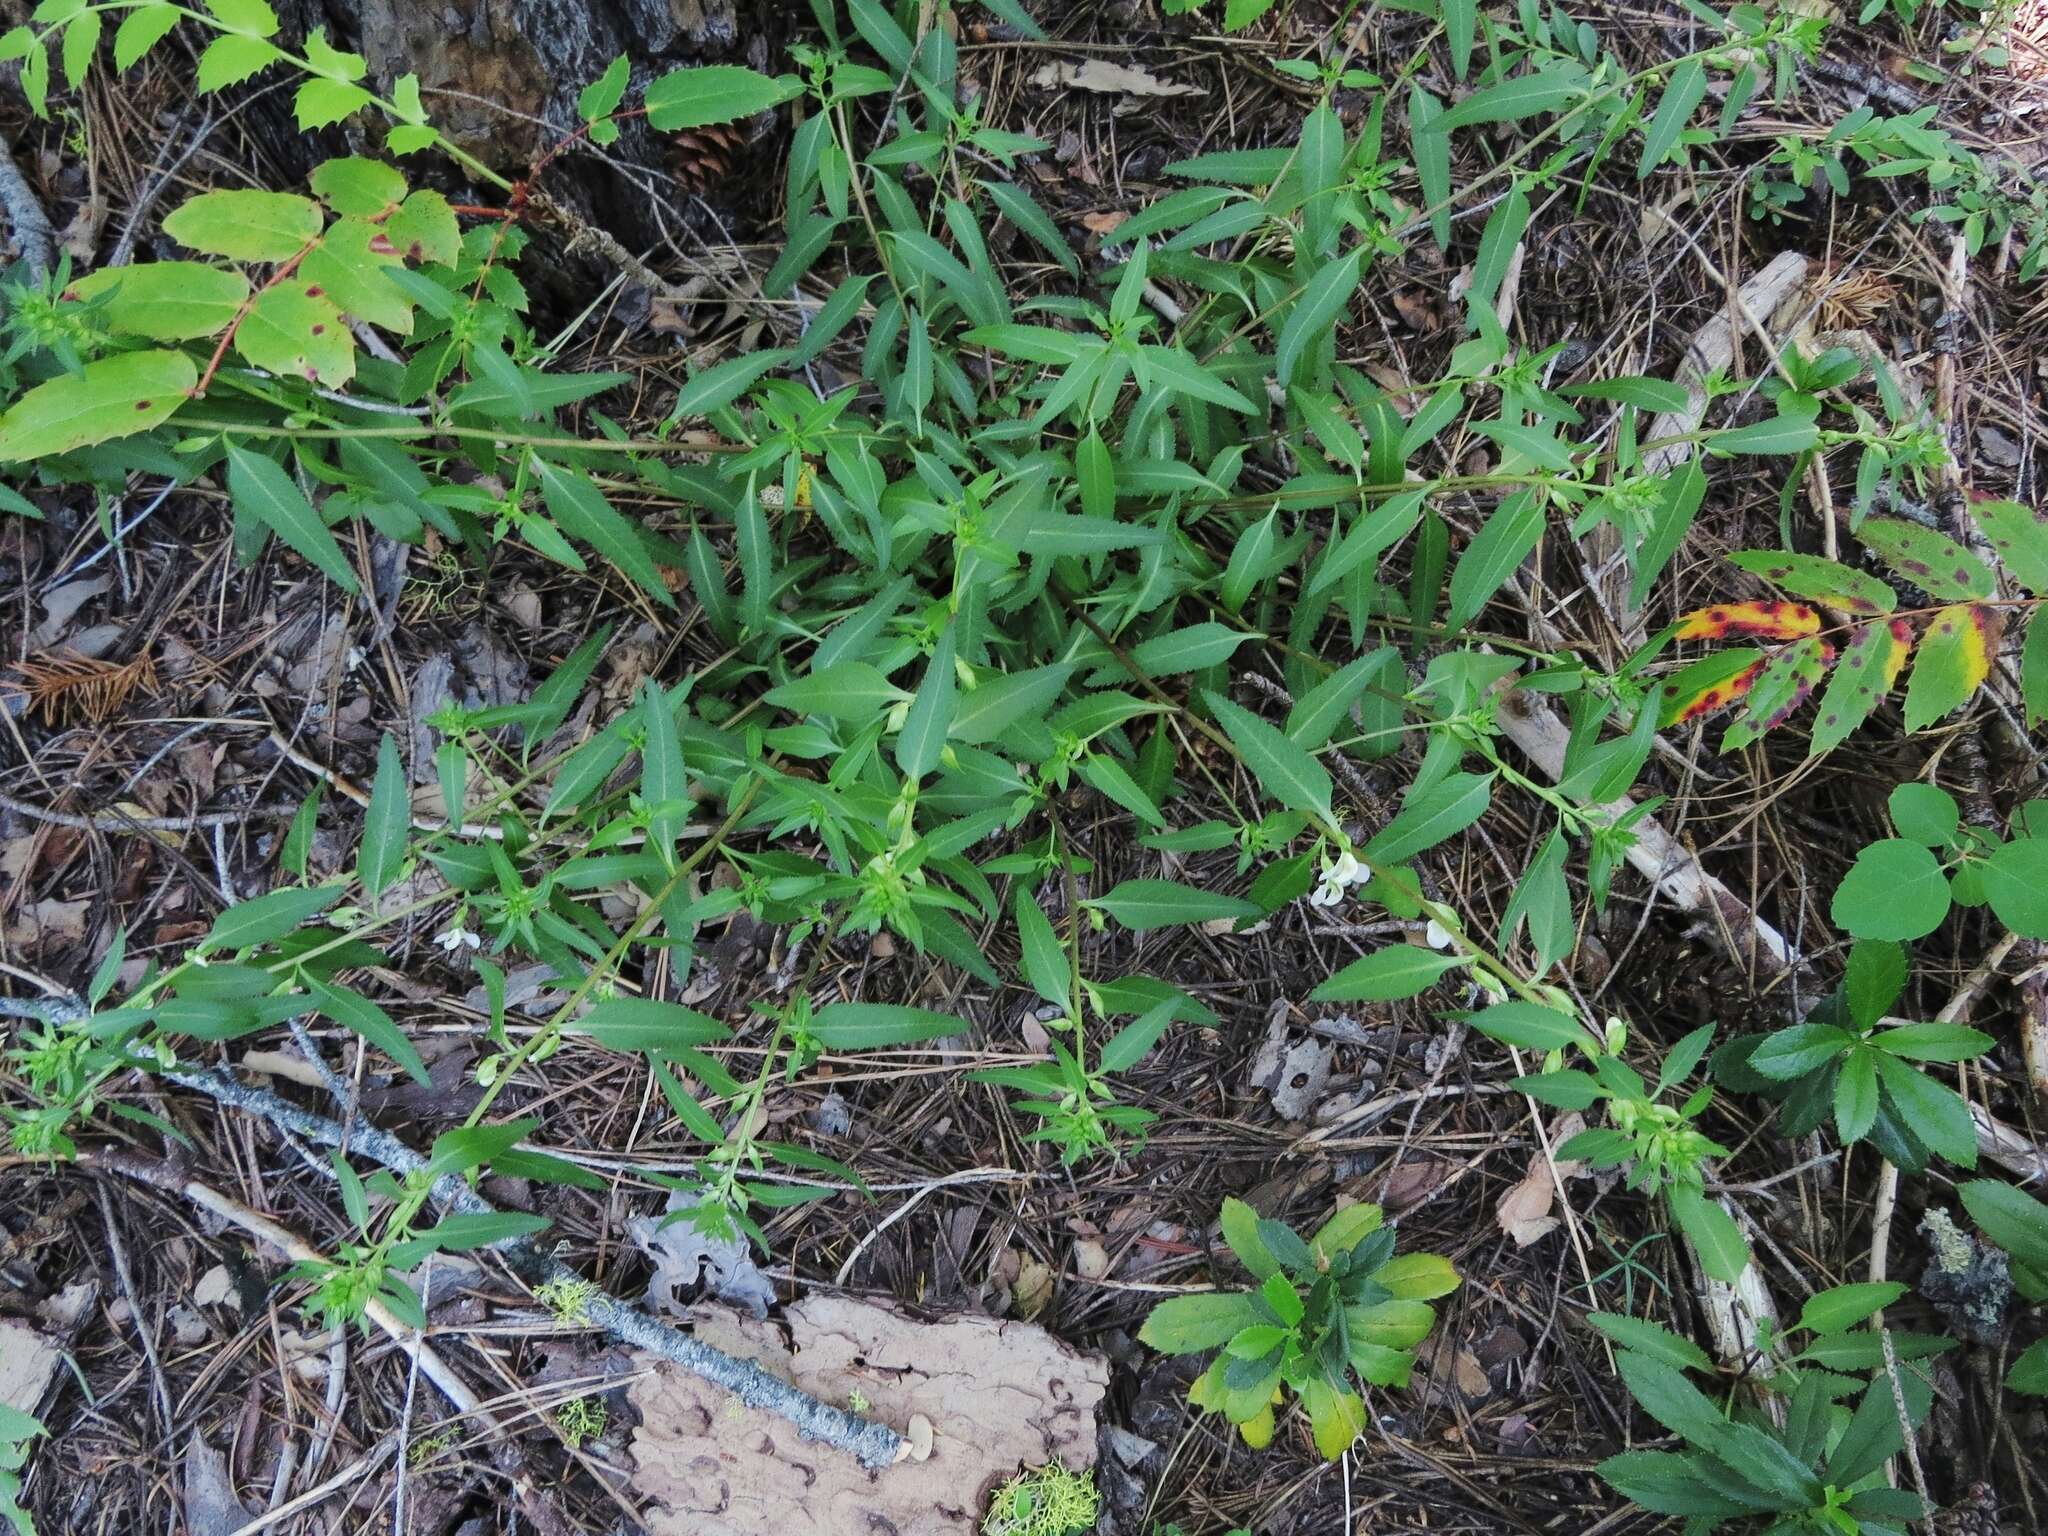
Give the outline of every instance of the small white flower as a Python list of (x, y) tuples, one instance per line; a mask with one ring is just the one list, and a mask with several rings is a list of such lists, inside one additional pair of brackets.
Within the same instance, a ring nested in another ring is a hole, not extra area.
[(1427, 944), (1433, 949), (1442, 950), (1450, 948), (1454, 942), (1454, 934), (1434, 918), (1430, 918), (1427, 924), (1425, 936)]
[(1310, 896), (1311, 905), (1323, 908), (1333, 907), (1342, 901), (1350, 888), (1364, 883), (1371, 878), (1371, 868), (1358, 859), (1347, 849), (1325, 864), (1322, 870), (1318, 888)]
[(435, 936), (435, 942), (445, 951), (453, 955), (465, 947), (474, 950), (480, 948), (480, 936), (467, 930), (458, 924)]

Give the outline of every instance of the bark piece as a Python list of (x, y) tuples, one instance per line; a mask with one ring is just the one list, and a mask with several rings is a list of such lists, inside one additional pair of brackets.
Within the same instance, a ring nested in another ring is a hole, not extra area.
[(754, 1536), (763, 1531), (890, 1531), (899, 1536), (947, 1536), (976, 1530), (992, 1491), (1020, 1469), (1058, 1460), (1076, 1472), (1095, 1464), (1097, 1409), (1109, 1382), (1107, 1361), (1073, 1351), (1043, 1330), (1024, 1323), (965, 1315), (925, 1324), (893, 1306), (846, 1297), (813, 1296), (787, 1309), (780, 1323), (754, 1321), (720, 1308), (700, 1308), (695, 1332), (699, 1340), (754, 1363), (826, 1402), (864, 1401), (871, 1416), (907, 1431), (919, 1414), (931, 1422), (929, 1458), (903, 1460), (871, 1476), (850, 1459), (801, 1440), (787, 1422), (739, 1404), (715, 1387), (642, 1354), (635, 1361), (645, 1369), (627, 1390), (640, 1419), (631, 1444), (636, 1492), (658, 1502), (646, 1514), (649, 1536)]

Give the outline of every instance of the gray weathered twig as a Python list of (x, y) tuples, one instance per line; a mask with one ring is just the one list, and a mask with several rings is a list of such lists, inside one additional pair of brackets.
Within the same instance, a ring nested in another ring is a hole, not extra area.
[[(803, 1434), (854, 1456), (874, 1469), (892, 1464), (904, 1442), (894, 1430), (818, 1400), (749, 1362), (734, 1358), (662, 1323), (617, 1297), (599, 1290), (584, 1303), (583, 1316), (622, 1342), (661, 1356), (733, 1393), (745, 1404), (772, 1412), (793, 1424)], [(317, 1145), (341, 1146), (344, 1128), (328, 1118), (300, 1109), (266, 1090), (249, 1087), (219, 1071), (177, 1070), (164, 1074), (225, 1104), (250, 1112)], [(348, 1147), (401, 1175), (425, 1168), (427, 1161), (398, 1138), (361, 1123), (349, 1130)], [(584, 1276), (523, 1238), (495, 1246), (530, 1285), (567, 1281), (585, 1285)], [(496, 1209), (457, 1176), (447, 1176), (435, 1185), (434, 1197), (448, 1208), (467, 1213), (493, 1213)]]
[[(531, 1286), (570, 1281), (587, 1295), (581, 1316), (620, 1341), (662, 1357), (727, 1390), (748, 1405), (776, 1414), (794, 1425), (802, 1435), (848, 1453), (873, 1470), (892, 1465), (907, 1442), (891, 1428), (823, 1402), (746, 1361), (730, 1356), (653, 1318), (636, 1307), (601, 1290), (589, 1291), (585, 1276), (522, 1238), (493, 1245)], [(397, 1173), (409, 1174), (427, 1167), (427, 1160), (393, 1135), (366, 1124), (344, 1127), (326, 1117), (298, 1108), (267, 1090), (248, 1087), (220, 1069), (174, 1069), (161, 1075), (235, 1108), (260, 1116), (278, 1129), (325, 1147), (347, 1147)], [(69, 1022), (90, 1011), (76, 998), (59, 997), (40, 1002), (0, 998), (0, 1016), (29, 1017), (48, 1023)], [(448, 1175), (434, 1185), (434, 1198), (449, 1209), (472, 1214), (495, 1214), (497, 1208), (475, 1193), (459, 1175)], [(154, 1060), (137, 1064), (155, 1070)]]
[(0, 210), (6, 213), (16, 243), (32, 277), (39, 283), (49, 275), (55, 259), (56, 246), (55, 233), (47, 212), (22, 172), (10, 149), (0, 146)]

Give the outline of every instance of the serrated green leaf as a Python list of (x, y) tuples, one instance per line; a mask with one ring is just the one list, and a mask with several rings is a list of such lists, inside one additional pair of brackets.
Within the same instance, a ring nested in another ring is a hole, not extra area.
[(920, 1043), (966, 1032), (968, 1025), (959, 1018), (904, 1006), (863, 1003), (836, 1003), (827, 1005), (816, 1013), (810, 1031), (814, 1038), (828, 1050), (864, 1050)]
[(657, 131), (670, 132), (724, 123), (762, 112), (801, 93), (802, 83), (790, 75), (772, 78), (736, 65), (705, 65), (673, 70), (648, 85), (644, 98), (647, 120)]
[(1734, 552), (1725, 557), (1735, 566), (1758, 575), (1793, 595), (1811, 599), (1851, 614), (1873, 616), (1894, 611), (1897, 599), (1890, 586), (1872, 574), (1816, 556), (1783, 551), (1750, 550)]
[(1349, 254), (1320, 268), (1308, 281), (1289, 311), (1278, 337), (1274, 372), (1283, 386), (1295, 383), (1301, 361), (1314, 343), (1330, 333), (1347, 310), (1358, 288), (1362, 248), (1354, 248)]
[(1451, 774), (1419, 796), (1412, 794), (1402, 810), (1368, 842), (1364, 856), (1373, 864), (1400, 863), (1435, 846), (1477, 821), (1490, 804), (1493, 776), (1459, 772)]
[(623, 997), (600, 1001), (572, 1025), (575, 1032), (587, 1034), (611, 1050), (647, 1052), (673, 1052), (729, 1039), (731, 1030), (717, 1020), (682, 1005), (651, 999)]
[(66, 373), (26, 391), (0, 419), (0, 463), (47, 458), (154, 428), (175, 413), (185, 402), (198, 377), (195, 362), (182, 352), (155, 350), (121, 354), (92, 361), (79, 373)]
[(1106, 894), (1091, 899), (1088, 904), (1108, 912), (1121, 926), (1136, 933), (1179, 924), (1258, 917), (1260, 909), (1247, 900), (1160, 879), (1132, 879), (1121, 882)]
[(1326, 825), (1334, 821), (1331, 777), (1312, 754), (1267, 722), (1217, 693), (1204, 691), (1208, 704), (1262, 789), (1282, 806), (1319, 816)]
[(665, 607), (676, 606), (647, 547), (641, 542), (632, 524), (614, 509), (596, 485), (581, 471), (557, 466), (535, 456), (532, 462), (540, 477), (544, 500), (563, 531), (590, 544)]
[(289, 259), (318, 236), (325, 220), (318, 202), (293, 194), (253, 190), (226, 190), (203, 193), (189, 199), (163, 220), (164, 234), (193, 249), (239, 261), (280, 262)]
[(276, 534), (280, 540), (314, 565), (345, 591), (354, 594), (360, 590), (358, 581), (332, 532), (293, 479), (273, 460), (230, 441), (227, 445), (229, 495), (237, 511)]
[(1895, 573), (1921, 587), (1940, 602), (1956, 602), (1988, 598), (1995, 594), (1996, 577), (1977, 557), (1939, 531), (1902, 519), (1875, 516), (1866, 518), (1856, 530), (1856, 537)]
[(1948, 913), (1951, 900), (1948, 882), (1935, 855), (1924, 846), (1901, 839), (1885, 839), (1865, 846), (1832, 897), (1830, 916), (1836, 926), (1858, 937), (1899, 940), (1919, 939), (1936, 929)]

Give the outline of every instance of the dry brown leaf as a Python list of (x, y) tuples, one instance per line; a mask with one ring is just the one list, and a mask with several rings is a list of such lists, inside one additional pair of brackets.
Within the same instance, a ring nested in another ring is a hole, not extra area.
[(1410, 1153), (1387, 1174), (1380, 1202), (1390, 1210), (1398, 1211), (1417, 1204), (1435, 1192), (1451, 1174), (1453, 1165), (1446, 1160), (1424, 1153)]
[[(1529, 1247), (1560, 1226), (1560, 1218), (1550, 1215), (1558, 1182), (1582, 1176), (1586, 1166), (1581, 1162), (1558, 1160), (1554, 1180), (1550, 1164), (1539, 1150), (1531, 1159), (1524, 1177), (1502, 1195), (1496, 1204), (1496, 1218), (1502, 1231), (1520, 1247)], [(1564, 1117), (1551, 1129), (1550, 1140), (1553, 1146), (1563, 1144), (1584, 1129), (1583, 1117), (1575, 1112)]]
[(1079, 62), (1050, 62), (1043, 65), (1030, 77), (1031, 83), (1042, 88), (1066, 87), (1096, 92), (1155, 97), (1197, 96), (1207, 95), (1205, 88), (1166, 81), (1139, 68), (1114, 63), (1102, 58), (1092, 58)]
[(1550, 1172), (1539, 1158), (1524, 1178), (1507, 1190), (1496, 1204), (1495, 1213), (1500, 1229), (1520, 1247), (1529, 1247), (1560, 1226), (1560, 1219), (1550, 1214), (1554, 1194)]
[(1098, 235), (1107, 235), (1115, 230), (1128, 220), (1130, 214), (1126, 211), (1116, 210), (1084, 214), (1080, 221), (1085, 228)]
[(793, 1427), (650, 1355), (635, 1355), (640, 1372), (626, 1390), (640, 1420), (631, 1444), (634, 1491), (655, 1502), (642, 1516), (650, 1536), (758, 1536), (762, 1532), (894, 1532), (898, 1536), (961, 1536), (976, 1529), (992, 1490), (1019, 1469), (1058, 1460), (1078, 1472), (1094, 1465), (1097, 1443), (1096, 1411), (1108, 1384), (1108, 1365), (1098, 1357), (1079, 1354), (1037, 1327), (970, 1315), (924, 1324), (887, 1305), (848, 1297), (813, 1296), (790, 1307), (778, 1322), (753, 1322), (716, 1307), (699, 1307), (693, 1319), (697, 1338), (763, 1367), (829, 1403), (867, 1402), (869, 1415), (924, 1443), (920, 1416), (930, 1424), (930, 1454), (870, 1474), (848, 1456), (800, 1439)]
[(89, 897), (69, 902), (46, 898), (23, 905), (16, 917), (5, 925), (6, 940), (10, 945), (25, 949), (34, 949), (50, 943), (70, 943), (82, 939), (93, 903)]
[(0, 1318), (0, 1403), (29, 1414), (38, 1413), (44, 1395), (63, 1357), (63, 1350), (28, 1324)]
[(1023, 1259), (1013, 1293), (1013, 1305), (1017, 1315), (1029, 1321), (1040, 1315), (1051, 1301), (1054, 1288), (1054, 1274), (1051, 1268), (1034, 1257), (1027, 1256)]

